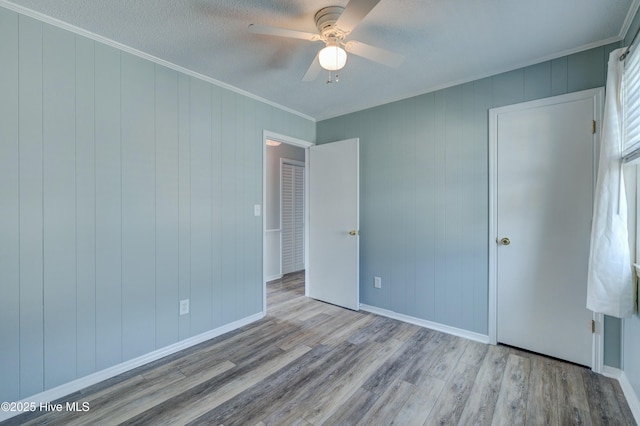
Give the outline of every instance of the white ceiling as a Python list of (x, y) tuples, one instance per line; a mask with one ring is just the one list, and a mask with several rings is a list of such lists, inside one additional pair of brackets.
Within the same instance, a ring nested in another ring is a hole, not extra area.
[(585, 49), (619, 40), (624, 36), (640, 0), (382, 0), (348, 37), (405, 55), (405, 62), (394, 70), (351, 54), (337, 84), (326, 84), (328, 72), (324, 72), (313, 82), (300, 81), (322, 43), (251, 34), (246, 28), (251, 23), (316, 32), (314, 17), (316, 11), (327, 6), (346, 6), (347, 0), (110, 0), (0, 0), (0, 4), (36, 17), (41, 14), (187, 69), (318, 120), (359, 110), (517, 68)]

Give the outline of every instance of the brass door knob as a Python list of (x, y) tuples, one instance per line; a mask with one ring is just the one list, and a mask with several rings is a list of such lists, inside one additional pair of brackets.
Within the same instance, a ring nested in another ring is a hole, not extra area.
[(360, 233), (356, 230), (350, 230), (349, 233), (350, 236), (355, 236), (359, 234)]
[(509, 238), (503, 237), (505, 238), (500, 239), (499, 243), (502, 245), (506, 246), (510, 244), (510, 242)]

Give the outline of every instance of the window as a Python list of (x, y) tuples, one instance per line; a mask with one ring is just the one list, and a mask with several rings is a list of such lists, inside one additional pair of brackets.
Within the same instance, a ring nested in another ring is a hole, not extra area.
[(640, 52), (635, 52), (635, 48), (626, 58), (626, 62), (623, 77), (622, 103), (623, 107), (623, 162), (630, 162), (640, 158)]
[[(623, 163), (629, 163), (633, 162), (636, 166), (624, 168), (624, 177), (627, 189), (628, 211), (628, 230), (632, 240), (630, 245), (632, 259), (636, 259), (636, 265), (640, 262), (639, 256), (640, 252), (640, 236), (639, 232), (640, 216), (640, 210), (637, 203), (640, 199), (640, 174), (637, 165), (640, 161), (640, 53), (634, 48), (627, 57), (623, 74), (622, 106), (623, 112)], [(640, 287), (636, 296), (636, 311), (638, 308), (637, 304), (640, 299)]]

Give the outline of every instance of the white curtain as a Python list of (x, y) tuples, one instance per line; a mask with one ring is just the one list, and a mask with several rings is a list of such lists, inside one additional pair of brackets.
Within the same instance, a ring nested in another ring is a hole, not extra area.
[(627, 207), (621, 158), (622, 154), (622, 79), (624, 64), (619, 57), (625, 49), (619, 49), (612, 52), (609, 57), (604, 114), (601, 137), (601, 145), (594, 206), (588, 276), (587, 308), (593, 311), (620, 318), (630, 316), (633, 312), (632, 273), (628, 241), (627, 220)]

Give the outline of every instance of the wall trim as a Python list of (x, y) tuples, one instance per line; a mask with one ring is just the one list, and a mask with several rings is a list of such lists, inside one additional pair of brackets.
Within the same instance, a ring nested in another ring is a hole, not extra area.
[(629, 406), (632, 413), (637, 423), (640, 424), (640, 398), (634, 390), (625, 372), (619, 369), (607, 366), (604, 366), (602, 372), (604, 376), (617, 380), (619, 383)]
[[(37, 405), (54, 401), (90, 386), (154, 361), (201, 343), (259, 320), (265, 317), (265, 312), (263, 311), (186, 339), (165, 347), (86, 376), (23, 399), (19, 402), (26, 403), (35, 402)], [(12, 412), (0, 411), (0, 422), (21, 414), (21, 412)]]
[(346, 115), (375, 108), (381, 106), (428, 94), (480, 80), (497, 76), (509, 72), (520, 70), (530, 66), (539, 64), (568, 56), (592, 49), (623, 41), (622, 36), (615, 36), (609, 38), (552, 54), (551, 55), (543, 56), (530, 60), (523, 61), (507, 67), (493, 69), (486, 72), (455, 80), (427, 87), (397, 96), (392, 96), (366, 107), (358, 107), (347, 110), (336, 110), (324, 115), (318, 116), (314, 121), (319, 122)]
[(486, 344), (489, 344), (489, 336), (482, 334), (442, 324), (403, 314), (393, 311), (377, 307), (364, 304), (360, 304), (360, 309), (372, 313), (401, 321), (437, 331), (464, 338)]
[(276, 274), (278, 275), (274, 275), (265, 277), (265, 280), (268, 282), (275, 280), (281, 279), (284, 276), (281, 274)]
[(620, 369), (613, 367), (608, 366), (604, 365), (601, 374), (606, 377), (618, 380), (620, 380), (621, 377), (623, 373)]
[(117, 49), (176, 71), (209, 83), (271, 106), (311, 121), (315, 123), (316, 119), (305, 114), (261, 97), (231, 85), (191, 70), (141, 51), (127, 45), (123, 44), (52, 17), (16, 4), (11, 3), (5, 0), (0, 0), (0, 6), (15, 12), (29, 17), (50, 25), (57, 27)]
[(104, 44), (174, 70), (245, 96), (306, 119), (315, 123), (337, 117), (377, 107), (383, 105), (464, 84), (474, 81), (555, 59), (623, 40), (630, 26), (635, 13), (640, 5), (640, 0), (635, 0), (617, 36), (612, 37), (553, 54), (521, 62), (513, 65), (453, 81), (447, 82), (397, 96), (392, 96), (373, 105), (346, 110), (319, 116), (313, 117), (263, 98), (228, 84), (148, 54), (138, 50), (49, 16), (32, 10), (20, 5), (11, 3), (6, 0), (0, 0), (0, 6), (13, 11)]

